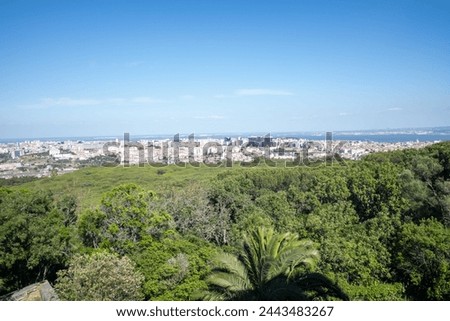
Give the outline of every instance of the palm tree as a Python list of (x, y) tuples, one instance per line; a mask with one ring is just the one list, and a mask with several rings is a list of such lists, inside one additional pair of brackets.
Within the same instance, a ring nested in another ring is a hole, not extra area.
[(206, 280), (209, 286), (208, 290), (195, 297), (200, 299), (210, 300), (307, 300), (319, 297), (326, 298), (330, 296), (337, 297), (345, 300), (349, 298), (326, 277), (317, 273), (309, 273), (315, 266), (319, 259), (319, 254), (311, 240), (299, 240), (298, 235), (290, 233), (275, 234), (273, 229), (259, 228), (243, 238), (243, 249), (239, 256), (223, 253), (217, 256), (216, 265), (211, 274)]

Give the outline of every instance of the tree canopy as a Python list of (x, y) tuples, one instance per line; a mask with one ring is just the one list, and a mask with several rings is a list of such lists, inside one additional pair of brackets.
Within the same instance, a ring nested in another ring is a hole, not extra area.
[[(154, 168), (89, 168), (65, 175), (0, 188), (0, 296), (44, 279), (55, 285), (63, 299), (74, 300), (114, 299), (175, 300), (209, 299), (246, 300), (348, 299), (353, 300), (450, 300), (450, 141), (421, 149), (372, 154), (362, 160), (332, 163), (317, 162), (312, 166), (270, 166), (183, 168), (167, 166), (163, 173)], [(85, 281), (94, 290), (92, 296), (81, 290)], [(114, 288), (113, 281), (116, 277), (122, 288)], [(110, 297), (99, 289), (113, 289)]]

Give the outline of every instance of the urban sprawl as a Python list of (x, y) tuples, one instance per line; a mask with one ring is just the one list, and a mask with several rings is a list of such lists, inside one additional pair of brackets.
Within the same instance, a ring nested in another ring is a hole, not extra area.
[(254, 162), (261, 159), (278, 166), (284, 162), (298, 165), (330, 157), (336, 160), (357, 160), (370, 153), (411, 148), (421, 148), (435, 142), (421, 142), (417, 141), (386, 143), (354, 140), (350, 141), (333, 141), (329, 138), (324, 140), (310, 140), (295, 138), (273, 138), (269, 136), (226, 137), (222, 139), (212, 138), (195, 138), (191, 136), (180, 139), (178, 135), (171, 139), (129, 141), (129, 135), (125, 134), (123, 139), (111, 141), (44, 141), (38, 140), (0, 144), (0, 178), (27, 177), (43, 177), (68, 173), (87, 166), (143, 166), (147, 164), (160, 166), (174, 164), (190, 164), (197, 167), (202, 163), (209, 166), (231, 166)]

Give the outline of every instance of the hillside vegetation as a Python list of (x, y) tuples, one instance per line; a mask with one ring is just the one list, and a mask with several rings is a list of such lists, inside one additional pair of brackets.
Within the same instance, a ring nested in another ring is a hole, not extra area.
[(77, 199), (78, 211), (87, 208), (91, 208), (97, 206), (103, 194), (109, 191), (114, 187), (123, 184), (133, 183), (139, 185), (145, 189), (161, 192), (166, 189), (174, 187), (181, 188), (188, 185), (192, 182), (206, 183), (213, 178), (219, 173), (231, 169), (220, 167), (216, 168), (204, 166), (197, 168), (189, 166), (183, 167), (174, 166), (156, 167), (149, 166), (141, 167), (136, 166), (126, 167), (87, 167), (74, 172), (59, 176), (45, 178), (31, 181), (11, 188), (16, 190), (27, 189), (34, 191), (43, 190), (50, 191), (56, 199), (69, 195), (73, 196)]
[(353, 300), (450, 300), (450, 141), (422, 149), (373, 154), (360, 161), (295, 167), (200, 167), (89, 167), (70, 174), (28, 182), (16, 186), (0, 188), (0, 296), (39, 280), (48, 279), (56, 288), (62, 300), (205, 300), (209, 299), (248, 300), (348, 299)]

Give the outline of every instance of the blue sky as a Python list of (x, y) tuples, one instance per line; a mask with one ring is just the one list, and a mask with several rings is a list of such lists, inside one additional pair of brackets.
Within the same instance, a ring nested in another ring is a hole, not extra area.
[(441, 126), (450, 126), (450, 1), (369, 1), (235, 0), (61, 1), (14, 1), (0, 0), (0, 137), (38, 137), (136, 134), (156, 134), (234, 132), (326, 131)]

